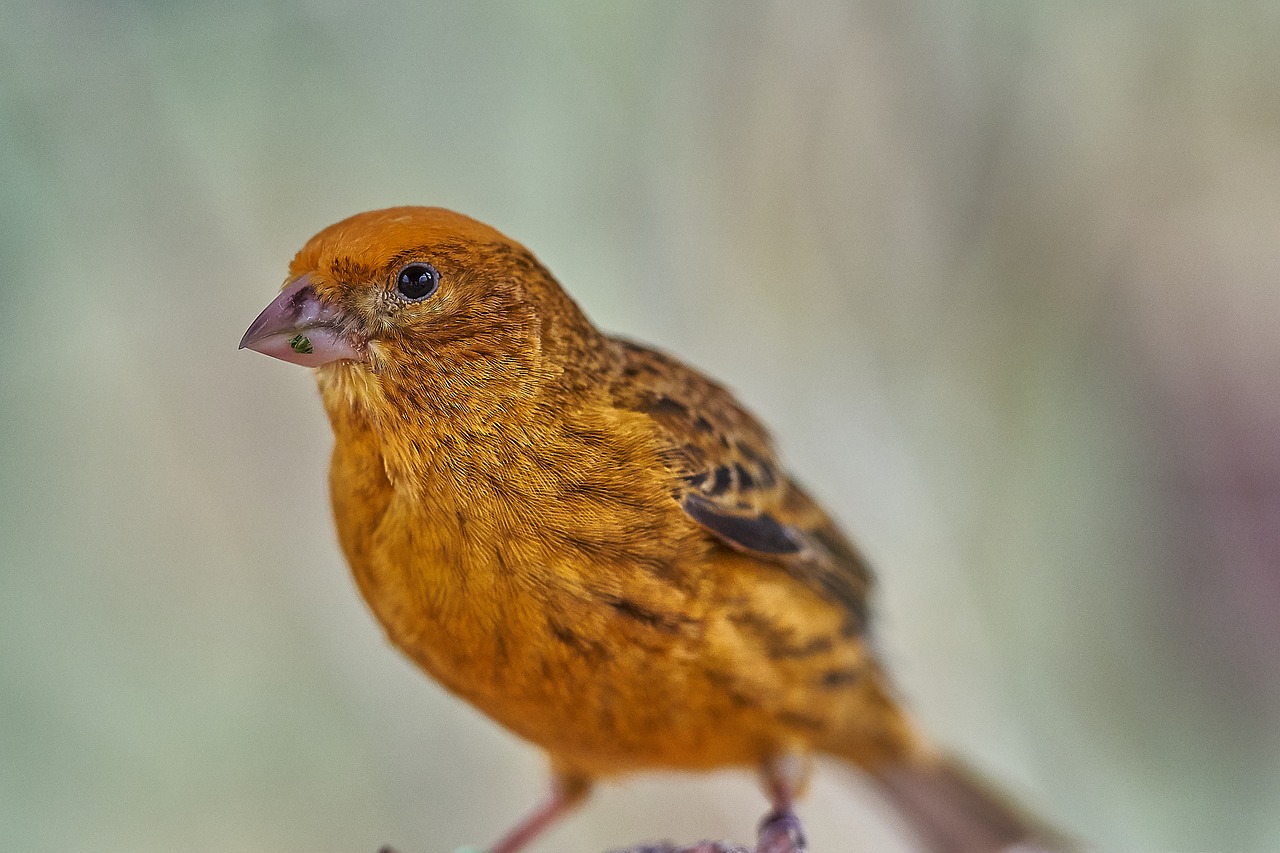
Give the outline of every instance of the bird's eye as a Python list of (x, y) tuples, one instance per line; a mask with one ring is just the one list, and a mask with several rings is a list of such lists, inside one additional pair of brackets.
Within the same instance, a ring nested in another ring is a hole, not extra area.
[(421, 263), (414, 263), (406, 266), (400, 271), (397, 277), (397, 291), (406, 299), (412, 301), (420, 301), (430, 296), (437, 290), (439, 283), (439, 275), (435, 268), (429, 264)]

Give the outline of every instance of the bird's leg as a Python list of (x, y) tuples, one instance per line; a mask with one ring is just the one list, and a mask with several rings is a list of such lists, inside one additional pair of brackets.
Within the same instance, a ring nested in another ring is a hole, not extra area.
[(546, 800), (523, 819), (489, 849), (488, 853), (518, 853), (550, 826), (582, 803), (590, 792), (591, 782), (587, 777), (567, 772), (556, 771), (553, 775), (551, 791)]
[(795, 800), (807, 784), (811, 764), (808, 758), (794, 753), (785, 753), (767, 761), (762, 768), (764, 785), (773, 808), (761, 823), (758, 833), (756, 853), (805, 853), (806, 843), (801, 824), (792, 807)]
[[(792, 808), (794, 801), (803, 791), (808, 781), (810, 762), (808, 757), (793, 753), (784, 753), (765, 762), (760, 769), (764, 786), (773, 808), (760, 824), (755, 853), (806, 853), (806, 843), (801, 825)], [(616, 851), (612, 853), (753, 853), (729, 842), (704, 841), (690, 845), (679, 845), (668, 842), (643, 845)]]

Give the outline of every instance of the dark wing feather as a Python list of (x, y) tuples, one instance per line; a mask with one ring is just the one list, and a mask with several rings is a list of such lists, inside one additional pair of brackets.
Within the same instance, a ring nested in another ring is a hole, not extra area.
[(725, 513), (712, 501), (695, 491), (689, 491), (683, 498), (681, 506), (690, 517), (729, 544), (747, 552), (766, 557), (782, 557), (795, 555), (801, 552), (804, 543), (788, 526), (781, 523), (768, 513), (760, 513), (748, 516)]
[(612, 388), (616, 404), (649, 415), (669, 442), (663, 449), (663, 460), (674, 475), (674, 497), (690, 518), (728, 547), (773, 563), (823, 596), (845, 607), (852, 630), (861, 630), (865, 623), (871, 575), (865, 563), (822, 509), (781, 471), (766, 430), (723, 388), (671, 357), (634, 344), (618, 341), (622, 366)]

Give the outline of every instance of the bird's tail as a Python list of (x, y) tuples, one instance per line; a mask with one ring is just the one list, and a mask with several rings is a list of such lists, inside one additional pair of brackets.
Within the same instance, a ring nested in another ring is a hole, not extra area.
[(904, 762), (889, 762), (872, 769), (869, 775), (881, 793), (895, 808), (929, 853), (1062, 853), (1075, 849), (1070, 842), (1040, 824), (956, 761), (935, 755), (923, 755)]

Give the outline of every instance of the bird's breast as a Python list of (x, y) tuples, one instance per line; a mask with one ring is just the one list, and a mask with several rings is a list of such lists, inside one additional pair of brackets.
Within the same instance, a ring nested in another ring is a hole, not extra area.
[(722, 686), (726, 668), (707, 665), (736, 653), (735, 628), (726, 621), (724, 596), (735, 558), (718, 548), (679, 509), (656, 461), (629, 443), (631, 435), (577, 429), (584, 441), (547, 453), (547, 443), (454, 446), (453, 454), (426, 458), (413, 478), (393, 469), (372, 432), (338, 434), (330, 479), (338, 534), (360, 590), (392, 642), (431, 676), (508, 728), (560, 757), (597, 773), (656, 766), (705, 767), (753, 761), (765, 744), (770, 700), (744, 701), (744, 691)]

